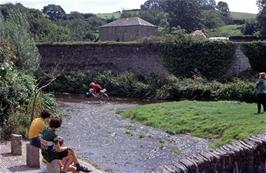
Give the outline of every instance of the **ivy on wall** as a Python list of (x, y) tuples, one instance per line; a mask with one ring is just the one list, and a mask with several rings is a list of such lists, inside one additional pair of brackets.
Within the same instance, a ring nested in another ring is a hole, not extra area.
[(161, 44), (161, 55), (164, 63), (170, 72), (177, 76), (184, 77), (191, 77), (196, 74), (211, 80), (214, 79), (222, 79), (226, 73), (234, 59), (235, 50), (236, 48), (234, 44), (230, 42), (214, 41), (206, 41), (194, 42), (189, 41), (185, 42), (165, 43)]
[(252, 69), (256, 71), (266, 71), (266, 42), (249, 42), (251, 43), (246, 43), (242, 45), (242, 48), (245, 54), (249, 59)]

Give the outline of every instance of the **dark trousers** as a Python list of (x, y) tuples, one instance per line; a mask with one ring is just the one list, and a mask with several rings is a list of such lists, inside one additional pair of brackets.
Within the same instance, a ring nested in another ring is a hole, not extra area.
[(257, 94), (257, 103), (258, 113), (262, 112), (261, 111), (261, 105), (263, 105), (263, 110), (265, 113), (266, 109), (266, 93), (261, 93)]

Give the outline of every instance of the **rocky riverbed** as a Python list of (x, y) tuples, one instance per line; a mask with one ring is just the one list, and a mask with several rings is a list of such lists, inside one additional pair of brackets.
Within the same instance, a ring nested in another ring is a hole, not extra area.
[(139, 105), (135, 102), (122, 102), (116, 101), (108, 102), (94, 101), (76, 100), (75, 102), (66, 99), (58, 101), (58, 102), (64, 114), (64, 119), (63, 126), (60, 132), (65, 139), (66, 144), (76, 149), (79, 155), (93, 164), (107, 172), (135, 173), (144, 171), (148, 169), (152, 169), (165, 164), (170, 164), (191, 154), (200, 152), (208, 149), (209, 143), (207, 140), (187, 135), (171, 135), (163, 131), (132, 122), (130, 120), (122, 118), (119, 114), (115, 113), (120, 109), (123, 109)]

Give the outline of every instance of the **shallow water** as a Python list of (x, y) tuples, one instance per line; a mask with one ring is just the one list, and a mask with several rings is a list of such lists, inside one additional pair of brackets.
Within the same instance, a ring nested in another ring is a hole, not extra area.
[(97, 166), (108, 172), (113, 172), (132, 173), (141, 172), (148, 169), (152, 169), (162, 165), (172, 163), (193, 153), (197, 153), (208, 149), (209, 142), (207, 140), (194, 137), (187, 135), (170, 135), (160, 130), (142, 125), (123, 118), (115, 112), (121, 109), (138, 106), (140, 104), (149, 103), (138, 100), (124, 99), (117, 98), (110, 101), (90, 100), (85, 99), (82, 97), (62, 96), (64, 97), (58, 97), (58, 102), (65, 115), (63, 126), (60, 133), (64, 137), (67, 144), (77, 150), (79, 156), (81, 156)]

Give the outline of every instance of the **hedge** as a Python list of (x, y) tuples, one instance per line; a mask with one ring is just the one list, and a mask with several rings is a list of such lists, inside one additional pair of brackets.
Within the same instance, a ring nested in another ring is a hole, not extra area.
[(222, 79), (226, 73), (234, 59), (234, 57), (236, 46), (232, 42), (212, 41), (208, 41), (194, 42), (189, 41), (185, 42), (167, 43), (161, 44), (161, 54), (165, 65), (168, 69), (172, 73), (177, 76), (186, 77), (190, 77), (195, 74), (200, 75), (209, 79)]
[(266, 71), (266, 42), (248, 42), (250, 43), (246, 43), (242, 44), (242, 49), (247, 57), (249, 58), (250, 63), (253, 70), (258, 71)]
[(126, 73), (115, 75), (109, 71), (101, 72), (79, 71), (74, 71), (70, 72), (66, 72), (53, 83), (48, 89), (55, 92), (84, 93), (88, 90), (88, 84), (93, 81), (99, 83), (106, 88), (110, 96), (129, 97), (150, 99), (173, 100), (187, 99), (198, 100), (234, 100), (250, 102), (255, 102), (256, 91), (255, 84), (251, 82), (239, 81), (224, 84), (219, 82), (206, 80), (201, 78), (191, 79), (188, 78), (184, 79), (178, 78), (172, 75), (166, 77), (153, 75), (146, 77), (135, 76), (134, 74), (126, 72)]

